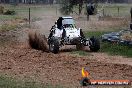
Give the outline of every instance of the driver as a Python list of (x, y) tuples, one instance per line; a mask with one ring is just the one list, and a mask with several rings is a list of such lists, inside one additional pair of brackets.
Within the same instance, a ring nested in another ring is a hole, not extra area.
[(61, 16), (57, 21), (57, 28), (61, 30), (62, 28), (62, 22), (63, 18)]

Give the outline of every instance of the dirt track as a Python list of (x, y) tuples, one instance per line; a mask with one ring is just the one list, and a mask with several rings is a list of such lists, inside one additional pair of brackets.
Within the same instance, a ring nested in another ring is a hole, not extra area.
[[(70, 51), (68, 52), (63, 51), (58, 54), (56, 54), (48, 53), (36, 50), (30, 48), (27, 43), (27, 39), (26, 38), (24, 42), (22, 38), (23, 34), (28, 34), (29, 29), (24, 29), (26, 30), (18, 30), (10, 32), (6, 33), (8, 32), (1, 33), (0, 38), (8, 37), (12, 35), (12, 37), (10, 37), (10, 43), (7, 45), (2, 47), (1, 45), (0, 50), (0, 72), (4, 74), (6, 74), (17, 77), (20, 79), (31, 79), (35, 81), (39, 81), (45, 83), (49, 83), (55, 85), (67, 86), (71, 88), (73, 88), (80, 87), (79, 80), (81, 77), (81, 68), (84, 67), (89, 70), (91, 79), (128, 79), (132, 80), (132, 62), (131, 58), (127, 58), (123, 59), (123, 57), (113, 56), (109, 56), (106, 54), (96, 53), (92, 53), (90, 54), (92, 55), (83, 57), (70, 54)], [(6, 38), (5, 41), (7, 41)]]
[[(81, 77), (81, 71), (82, 67), (87, 67), (85, 68), (89, 70), (91, 79), (128, 79), (132, 80), (132, 58), (126, 58), (119, 56), (110, 56), (106, 54), (102, 53), (89, 53), (88, 51), (88, 56), (83, 56), (85, 57), (78, 56), (71, 54), (70, 49), (69, 51), (65, 50), (61, 51), (60, 53), (55, 55), (56, 54), (48, 53), (44, 52), (33, 49), (30, 48), (28, 44), (28, 38), (27, 33), (33, 29), (18, 29), (20, 30), (16, 30), (4, 32), (0, 32), (0, 73), (10, 75), (15, 77), (19, 79), (25, 80), (28, 79), (34, 81), (46, 83), (55, 85), (66, 86), (70, 88), (75, 88), (80, 87), (79, 80)], [(40, 12), (42, 13), (36, 13), (37, 17), (41, 17), (43, 19), (35, 22), (31, 25), (38, 30), (43, 34), (43, 33), (47, 36), (51, 27), (57, 19), (58, 18), (55, 14), (54, 16), (53, 13), (54, 12), (47, 10), (52, 13)], [(77, 27), (80, 27), (86, 30), (89, 29), (89, 30), (93, 30), (93, 28), (98, 31), (98, 27), (104, 27), (118, 26), (123, 24), (123, 22), (119, 23), (118, 20), (116, 22), (110, 21), (96, 21), (90, 22), (84, 21), (84, 18), (78, 18), (80, 19), (76, 19), (75, 18)]]

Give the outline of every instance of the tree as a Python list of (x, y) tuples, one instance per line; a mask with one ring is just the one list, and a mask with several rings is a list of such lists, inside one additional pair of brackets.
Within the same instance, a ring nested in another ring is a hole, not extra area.
[(73, 5), (71, 5), (70, 0), (61, 0), (60, 2), (61, 8), (60, 9), (61, 13), (66, 15), (71, 13), (73, 10)]
[(60, 1), (61, 7), (61, 12), (64, 14), (69, 14), (75, 11), (73, 11), (73, 10), (75, 6), (78, 6), (79, 13), (80, 15), (82, 10), (83, 4), (85, 0), (62, 0)]
[(63, 14), (69, 14), (73, 12), (77, 13), (77, 12), (74, 11), (74, 7), (78, 8), (78, 15), (79, 15), (83, 12), (82, 11), (84, 4), (91, 3), (97, 3), (97, 0), (61, 0), (61, 4), (60, 2), (61, 6), (61, 9), (60, 9)]
[(54, 0), (49, 0), (49, 4), (53, 4)]

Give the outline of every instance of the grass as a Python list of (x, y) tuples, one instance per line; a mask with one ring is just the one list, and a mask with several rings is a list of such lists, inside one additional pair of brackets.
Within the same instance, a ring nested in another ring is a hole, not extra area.
[(0, 20), (10, 20), (19, 18), (21, 18), (16, 15), (0, 15)]
[[(40, 14), (42, 13), (48, 15), (47, 13), (49, 12), (51, 12), (49, 13), (54, 12), (54, 16), (56, 13), (56, 9), (58, 10), (57, 12), (59, 12), (59, 5), (51, 5), (53, 6), (47, 5), (27, 5), (29, 6), (23, 5), (14, 6), (12, 5), (4, 5), (5, 9), (8, 9), (16, 11), (16, 13), (20, 15), (20, 16), (24, 15), (28, 16), (28, 12), (30, 7), (31, 9), (31, 14), (33, 15), (37, 13), (41, 13)], [(131, 4), (99, 4), (98, 6), (98, 10), (99, 10), (103, 7), (101, 6), (104, 5), (104, 8), (105, 14), (109, 14), (113, 16), (129, 16), (130, 14), (130, 12)], [(77, 6), (75, 10), (76, 12), (78, 11)], [(84, 8), (82, 12), (85, 12), (86, 9)], [(118, 15), (118, 9), (119, 7), (119, 11), (120, 15)], [(85, 8), (85, 5), (84, 6)]]
[[(121, 45), (117, 44), (114, 44), (106, 42), (101, 42), (101, 47), (100, 52), (104, 52), (107, 53), (111, 55), (119, 55), (128, 57), (132, 57), (132, 47), (130, 46)], [(85, 34), (87, 37), (92, 36), (97, 36), (95, 37), (100, 38), (101, 35), (105, 33), (108, 33), (106, 32), (102, 32), (98, 31), (96, 32), (86, 32)]]
[(94, 36), (98, 38), (101, 38), (99, 37), (105, 33), (109, 33), (108, 32), (102, 31), (87, 31), (89, 32), (84, 32), (84, 34), (86, 37), (90, 37)]
[[(102, 5), (104, 5), (104, 9), (106, 15), (107, 14), (114, 16), (129, 16), (130, 12), (131, 4), (100, 4), (98, 5), (98, 9), (99, 11), (102, 7)], [(118, 7), (119, 9), (119, 15), (118, 12)]]
[[(112, 16), (112, 17), (127, 17), (130, 16), (130, 8), (131, 8), (132, 4), (106, 4), (106, 3), (103, 4), (103, 3), (98, 3), (98, 6), (97, 9), (100, 13), (103, 14), (103, 9), (104, 9), (104, 15), (106, 15), (106, 16)], [(85, 7), (87, 7), (85, 5), (83, 6), (84, 8), (83, 11), (81, 12), (86, 13), (86, 8)], [(78, 12), (78, 8), (77, 7), (75, 9), (76, 12)], [(119, 8), (119, 12), (118, 12), (118, 8)], [(102, 8), (102, 6), (104, 7)], [(119, 13), (119, 14), (118, 14)]]
[(57, 86), (47, 85), (49, 84), (46, 85), (42, 84), (32, 81), (17, 81), (11, 77), (7, 77), (7, 76), (0, 75), (0, 88), (63, 88), (61, 86)]
[[(27, 81), (25, 82), (21, 81), (17, 81), (11, 77), (7, 77), (7, 76), (0, 75), (0, 88), (62, 88), (64, 87), (57, 85), (58, 86), (47, 85), (49, 84), (46, 85), (38, 83), (31, 81)], [(112, 86), (112, 88), (131, 88), (131, 86)], [(97, 88), (105, 88), (108, 87), (106, 88), (111, 88), (111, 86), (94, 86)], [(67, 87), (65, 88), (70, 88), (68, 87)]]
[(81, 51), (72, 51), (71, 54), (82, 56), (87, 56), (89, 54), (87, 52), (83, 51), (79, 50)]
[(34, 19), (33, 17), (31, 21), (33, 22), (42, 20), (42, 18), (38, 17), (34, 17)]
[(132, 47), (128, 46), (115, 44), (107, 43), (101, 43), (102, 45), (101, 46), (101, 50), (99, 51), (104, 52), (106, 52), (110, 54), (111, 55), (119, 55), (128, 57), (132, 57)]
[[(28, 18), (29, 14), (29, 7), (30, 9), (31, 15), (32, 17), (40, 15), (41, 16), (43, 14), (49, 15), (48, 11), (49, 12), (52, 14), (54, 14), (52, 13), (56, 14), (56, 7), (54, 4), (53, 6), (47, 5), (19, 5), (15, 6), (11, 5), (4, 5), (5, 10), (9, 10), (7, 9), (12, 10), (16, 12), (16, 15), (13, 16), (16, 16), (24, 17)], [(8, 16), (11, 17), (12, 17), (12, 16)]]
[(0, 26), (0, 31), (5, 31), (14, 30), (19, 27), (17, 24), (11, 25), (8, 24), (4, 24)]
[(49, 16), (47, 15), (51, 14), (56, 16), (58, 12), (59, 14), (59, 12), (55, 10), (57, 10), (57, 6), (52, 5), (54, 6), (46, 5), (20, 5), (16, 6), (10, 5), (3, 5), (5, 9), (4, 10), (4, 11), (8, 10), (15, 11), (16, 14), (14, 15), (0, 15), (0, 21), (10, 20), (18, 18), (27, 18), (28, 20), (29, 16), (29, 9), (30, 7), (31, 17), (31, 21), (34, 21), (32, 22), (37, 21), (42, 19), (40, 17), (43, 15)]

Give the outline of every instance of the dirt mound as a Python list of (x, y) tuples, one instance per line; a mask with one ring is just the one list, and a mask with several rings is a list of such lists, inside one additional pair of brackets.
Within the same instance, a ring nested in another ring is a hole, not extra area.
[(39, 50), (45, 51), (48, 52), (48, 47), (47, 40), (45, 36), (46, 35), (42, 35), (37, 31), (30, 31), (28, 35), (29, 39), (29, 45), (33, 48)]

